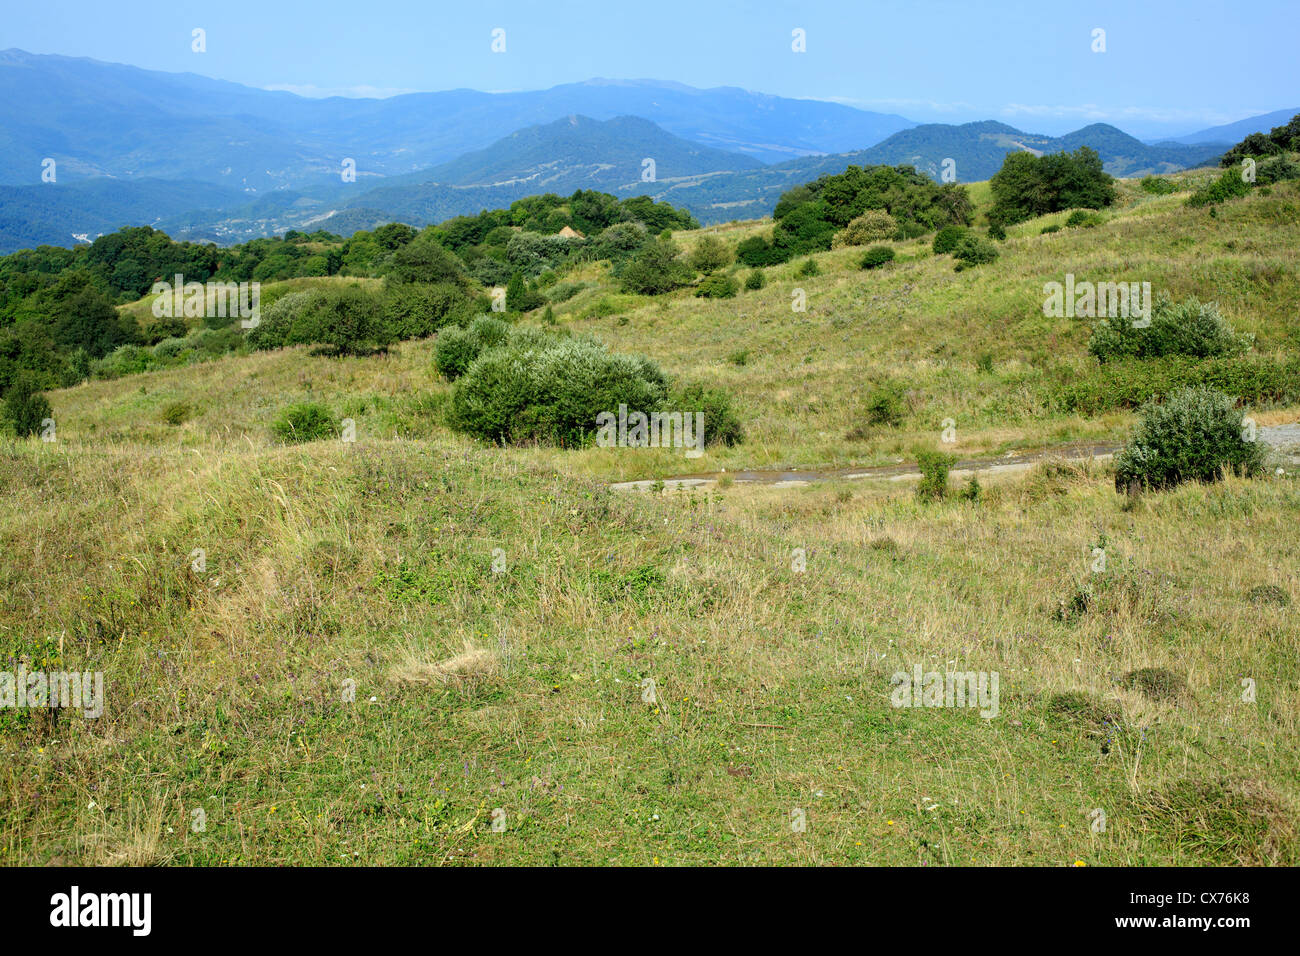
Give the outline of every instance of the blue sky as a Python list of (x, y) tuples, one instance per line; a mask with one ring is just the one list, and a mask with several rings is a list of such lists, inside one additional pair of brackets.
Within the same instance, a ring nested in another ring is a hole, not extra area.
[[(1300, 104), (1300, 0), (1167, 0), (1071, 3), (1054, 0), (806, 0), (802, 3), (726, 0), (467, 0), (463, 2), (358, 0), (177, 2), (173, 0), (11, 2), (0, 25), (0, 47), (81, 56), (173, 72), (188, 71), (259, 87), (291, 90), (308, 95), (376, 95), (465, 87), (484, 90), (536, 89), (597, 77), (666, 79), (701, 87), (728, 85), (779, 95), (833, 100), (927, 122), (958, 122), (991, 117), (1034, 132), (1061, 133), (1099, 120), (1140, 135), (1186, 132)], [(207, 31), (207, 53), (191, 51), (192, 28)], [(807, 53), (791, 52), (791, 30), (806, 30)], [(491, 53), (492, 29), (506, 30), (506, 53)], [(1095, 28), (1105, 29), (1106, 53), (1092, 52)]]

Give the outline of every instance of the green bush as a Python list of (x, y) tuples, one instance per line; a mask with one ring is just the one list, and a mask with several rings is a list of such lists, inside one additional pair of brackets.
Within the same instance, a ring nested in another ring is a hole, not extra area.
[(1060, 224), (1051, 224), (1040, 229), (1040, 234), (1049, 234), (1059, 232), (1061, 228)]
[(816, 260), (810, 257), (801, 264), (796, 273), (799, 277), (814, 277), (820, 274), (820, 270)]
[(1011, 224), (1049, 213), (1073, 208), (1098, 209), (1113, 204), (1117, 195), (1113, 178), (1104, 171), (1098, 152), (1085, 146), (1072, 153), (1050, 153), (1040, 156), (1025, 152), (1012, 152), (1007, 154), (999, 171), (989, 180), (994, 202), (988, 216), (1005, 224)]
[(622, 403), (631, 411), (651, 412), (660, 408), (667, 397), (667, 383), (660, 368), (647, 358), (611, 354), (595, 341), (574, 338), (516, 344), (485, 351), (456, 382), (448, 410), (448, 423), (452, 428), (488, 441), (514, 444), (540, 442), (569, 446), (581, 445), (595, 432), (599, 413), (616, 413)]
[(765, 277), (762, 269), (753, 269), (747, 274), (744, 285), (746, 290), (753, 291), (761, 290), (765, 285)]
[(902, 423), (904, 412), (903, 398), (900, 388), (891, 384), (880, 388), (872, 393), (865, 406), (866, 417), (869, 424), (896, 427)]
[(1085, 210), (1074, 210), (1067, 218), (1065, 222), (1065, 226), (1071, 228), (1077, 227), (1092, 228), (1104, 222), (1103, 218), (1095, 213), (1091, 213)]
[(847, 225), (833, 236), (831, 248), (836, 249), (851, 246), (860, 246), (877, 241), (890, 239), (898, 232), (899, 225), (889, 213), (881, 209), (869, 209), (849, 221)]
[(1251, 189), (1251, 185), (1243, 180), (1240, 169), (1228, 169), (1219, 178), (1208, 185), (1193, 192), (1186, 204), (1190, 207), (1204, 207), (1247, 195)]
[(1089, 351), (1102, 363), (1120, 358), (1145, 358), (1182, 355), (1204, 358), (1238, 354), (1249, 350), (1253, 344), (1253, 335), (1235, 333), (1214, 304), (1203, 304), (1193, 297), (1176, 304), (1165, 293), (1161, 293), (1152, 307), (1149, 326), (1134, 327), (1134, 320), (1125, 318), (1103, 319), (1095, 324), (1088, 346)]
[(648, 243), (623, 266), (619, 278), (625, 291), (645, 295), (655, 295), (668, 292), (689, 282), (693, 277), (690, 267), (679, 259), (679, 249), (672, 241), (663, 237)]
[(922, 477), (917, 488), (917, 496), (923, 500), (938, 500), (944, 498), (948, 491), (948, 481), (950, 468), (956, 461), (955, 456), (932, 450), (924, 450), (918, 454), (918, 464)]
[(963, 238), (967, 236), (968, 232), (964, 227), (954, 225), (945, 227), (936, 234), (932, 244), (932, 249), (935, 255), (940, 255), (952, 252)]
[(193, 413), (193, 408), (189, 403), (182, 401), (175, 401), (164, 406), (161, 412), (161, 420), (170, 426), (179, 426), (189, 419)]
[(957, 271), (996, 260), (999, 255), (997, 248), (988, 240), (972, 235), (968, 235), (961, 240), (953, 252), (954, 258), (958, 260)]
[(1178, 391), (1162, 403), (1150, 402), (1143, 407), (1134, 434), (1115, 458), (1116, 488), (1122, 490), (1135, 480), (1147, 488), (1167, 488), (1186, 481), (1210, 482), (1219, 479), (1223, 470), (1245, 475), (1254, 475), (1264, 468), (1265, 452), (1262, 441), (1247, 441), (1243, 433), (1243, 412), (1229, 395), (1206, 388), (1198, 387)]
[(51, 406), (43, 393), (38, 390), (35, 379), (27, 373), (20, 373), (5, 394), (3, 409), (3, 423), (19, 437), (24, 438), (39, 433), (42, 428), (42, 421), (52, 416)]
[(674, 389), (664, 410), (681, 412), (685, 415), (699, 412), (703, 414), (704, 446), (724, 445), (731, 446), (743, 441), (743, 427), (733, 407), (730, 396), (722, 389), (708, 388), (698, 383), (692, 383)]
[(701, 273), (710, 273), (729, 265), (733, 260), (734, 256), (728, 245), (718, 237), (710, 235), (705, 235), (700, 238), (692, 249), (687, 260), (692, 268)]
[(706, 276), (701, 280), (694, 293), (696, 297), (719, 298), (730, 298), (736, 295), (739, 287), (736, 281), (728, 275), (720, 273), (715, 273)]
[(895, 257), (894, 249), (888, 246), (875, 246), (868, 249), (863, 255), (860, 262), (860, 268), (866, 270), (878, 268), (892, 261)]
[(504, 321), (493, 316), (484, 315), (477, 317), (466, 329), (459, 326), (449, 326), (440, 330), (434, 351), (434, 363), (437, 370), (447, 381), (453, 381), (463, 374), (478, 356), (485, 351), (506, 344), (512, 335), (512, 327)]
[(1140, 180), (1140, 187), (1146, 192), (1153, 195), (1166, 195), (1178, 191), (1178, 187), (1173, 181), (1157, 176), (1149, 175)]
[(1283, 155), (1257, 164), (1256, 178), (1257, 184), (1264, 185), (1300, 178), (1300, 166)]
[(990, 223), (987, 233), (988, 239), (1001, 241), (1005, 240), (1007, 236), (1004, 225), (999, 221), (995, 220)]
[(1300, 358), (1273, 360), (1260, 357), (1234, 356), (1201, 360), (1182, 355), (1157, 359), (1112, 361), (1081, 377), (1071, 369), (1067, 369), (1068, 380), (1045, 383), (1045, 401), (1067, 412), (1093, 415), (1118, 408), (1137, 408), (1152, 397), (1165, 396), (1188, 386), (1203, 385), (1235, 395), (1254, 404), (1294, 404), (1300, 401)]
[(319, 403), (306, 402), (292, 404), (282, 409), (272, 423), (272, 432), (281, 441), (287, 444), (309, 442), (334, 437), (339, 434), (339, 426), (329, 409)]

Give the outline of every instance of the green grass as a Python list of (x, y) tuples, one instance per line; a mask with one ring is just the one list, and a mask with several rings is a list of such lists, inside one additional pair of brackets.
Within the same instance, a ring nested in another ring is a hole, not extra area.
[[(1126, 188), (1125, 203), (1102, 227), (1010, 236), (997, 262), (958, 275), (922, 241), (895, 244), (899, 258), (884, 271), (861, 273), (855, 248), (818, 254), (821, 276), (795, 278), (799, 262), (766, 269), (767, 287), (726, 300), (621, 298), (599, 264), (564, 279), (594, 284), (554, 309), (561, 323), (738, 395), (747, 440), (690, 462), (672, 450), (495, 448), (464, 440), (440, 424), (449, 389), (432, 371), (432, 342), (403, 343), (389, 356), (330, 359), (292, 348), (89, 384), (51, 394), (59, 441), (0, 442), (0, 664), (103, 670), (107, 704), (100, 720), (0, 709), (0, 863), (345, 864), (1296, 864), (1300, 639), (1295, 623), (1300, 488), (1294, 475), (1186, 486), (1128, 501), (1103, 465), (1046, 463), (1023, 477), (982, 476), (980, 500), (920, 501), (909, 483), (834, 480), (791, 489), (724, 483), (709, 492), (613, 493), (613, 480), (751, 467), (888, 463), (938, 445), (942, 418), (955, 418), (958, 456), (1127, 433), (1132, 413), (1065, 414), (1049, 400), (1057, 383), (1090, 375), (1085, 322), (1043, 318), (1041, 284), (1064, 274), (1145, 278), (1156, 288), (1213, 301), (1269, 355), (1293, 359), (1298, 241), (1295, 185), (1222, 206), (1216, 217)], [(891, 676), (915, 667), (999, 672), (1000, 713), (891, 707)], [(271, 426), (283, 407), (310, 400), (356, 421), (356, 440), (279, 445)], [(898, 384), (902, 421), (861, 428), (877, 389)], [(1258, 411), (1259, 423), (1297, 420), (1294, 408)], [(601, 298), (618, 304), (619, 315), (584, 318)], [(789, 312), (794, 287), (808, 291), (808, 313)], [(1106, 571), (1092, 572), (1096, 546), (1107, 552)], [(730, 241), (760, 226), (716, 230)]]

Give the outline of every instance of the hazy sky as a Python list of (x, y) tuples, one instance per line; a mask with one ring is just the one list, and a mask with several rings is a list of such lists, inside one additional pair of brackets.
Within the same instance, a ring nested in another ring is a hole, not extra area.
[[(1058, 0), (807, 0), (801, 3), (728, 0), (462, 0), (367, 0), (177, 2), (173, 0), (5, 1), (0, 47), (96, 58), (164, 71), (188, 71), (259, 87), (287, 89), (309, 95), (376, 95), (463, 87), (485, 90), (536, 89), (595, 77), (667, 79), (701, 87), (728, 85), (785, 96), (830, 99), (923, 121), (961, 122), (992, 117), (1035, 132), (1058, 133), (1103, 120), (1140, 135), (1186, 132), (1300, 104), (1300, 0), (1124, 0), (1072, 4)], [(191, 30), (206, 30), (207, 52), (191, 51)], [(806, 53), (791, 52), (792, 30), (806, 31)], [(493, 29), (505, 29), (506, 53), (491, 52)], [(1105, 30), (1105, 53), (1092, 52), (1096, 28)]]

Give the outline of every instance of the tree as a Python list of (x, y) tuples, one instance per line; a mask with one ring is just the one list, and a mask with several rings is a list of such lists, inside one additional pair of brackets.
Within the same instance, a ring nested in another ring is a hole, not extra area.
[(620, 277), (624, 290), (638, 294), (655, 295), (670, 291), (690, 281), (692, 277), (690, 268), (678, 258), (679, 250), (674, 242), (662, 238), (648, 244), (625, 264)]
[(43, 421), (51, 417), (51, 408), (47, 399), (37, 388), (35, 380), (29, 373), (22, 373), (5, 394), (4, 407), (4, 421), (21, 439), (37, 433), (41, 430)]
[(733, 256), (731, 251), (725, 242), (715, 236), (705, 234), (696, 244), (691, 251), (688, 261), (692, 268), (701, 273), (709, 273), (724, 267), (732, 262)]

